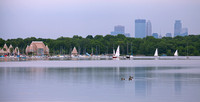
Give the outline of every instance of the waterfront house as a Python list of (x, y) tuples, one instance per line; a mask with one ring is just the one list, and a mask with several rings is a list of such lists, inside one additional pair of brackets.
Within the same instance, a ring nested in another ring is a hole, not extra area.
[(10, 43), (9, 49), (5, 43), (2, 49), (0, 49), (0, 55), (17, 55), (19, 48), (17, 46), (14, 50), (14, 48)]
[(49, 49), (47, 45), (45, 46), (43, 42), (41, 41), (31, 41), (33, 42), (29, 45), (31, 46), (27, 45), (26, 49), (26, 53), (27, 55), (30, 54), (40, 56), (45, 55), (49, 55)]

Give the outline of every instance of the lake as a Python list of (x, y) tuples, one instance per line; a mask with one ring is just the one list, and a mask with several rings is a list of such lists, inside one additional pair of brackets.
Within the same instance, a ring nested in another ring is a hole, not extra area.
[[(0, 102), (200, 102), (200, 60), (91, 60), (87, 61), (83, 60), (79, 61), (56, 61), (52, 60), (44, 61), (41, 60), (37, 61), (28, 61), (0, 62)], [(128, 80), (129, 76), (133, 76), (133, 80)], [(121, 80), (121, 78), (125, 78), (125, 80)]]

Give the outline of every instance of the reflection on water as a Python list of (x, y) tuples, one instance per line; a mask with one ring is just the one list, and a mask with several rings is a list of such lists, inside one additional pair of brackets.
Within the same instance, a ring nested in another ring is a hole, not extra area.
[(181, 94), (181, 74), (180, 73), (176, 73), (175, 75), (174, 73), (174, 79), (175, 81), (174, 80), (175, 93), (177, 94)]
[[(198, 102), (200, 99), (200, 73), (188, 73), (187, 70), (200, 70), (199, 68), (163, 67), (130, 67), (126, 68), (122, 67), (109, 67), (107, 68), (0, 68), (0, 102), (15, 101), (55, 101), (62, 101), (95, 102), (99, 101), (108, 102), (123, 102), (121, 101), (132, 102), (134, 101), (139, 102), (178, 102), (176, 101), (186, 102), (190, 101), (194, 102)], [(128, 79), (129, 76), (133, 76), (135, 80), (129, 81)], [(126, 80), (120, 80), (123, 76)]]

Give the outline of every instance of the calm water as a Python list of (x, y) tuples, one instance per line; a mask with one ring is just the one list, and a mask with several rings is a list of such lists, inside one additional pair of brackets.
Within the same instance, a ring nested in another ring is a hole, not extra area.
[[(25, 102), (29, 101), (33, 102), (37, 101), (42, 102), (103, 102), (200, 102), (200, 66), (185, 67), (181, 67), (177, 66), (173, 67), (133, 67), (129, 67), (76, 67), (38, 67), (0, 67), (0, 102)], [(135, 80), (129, 81), (127, 80), (129, 76), (133, 76)], [(123, 77), (127, 79), (124, 81), (120, 80)]]

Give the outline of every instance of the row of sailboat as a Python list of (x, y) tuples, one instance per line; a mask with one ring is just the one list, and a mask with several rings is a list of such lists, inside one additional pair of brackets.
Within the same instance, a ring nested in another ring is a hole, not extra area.
[[(159, 56), (158, 53), (158, 48), (156, 48), (154, 55), (154, 57), (158, 57)], [(174, 54), (174, 56), (178, 56), (178, 50), (176, 50)]]
[[(120, 56), (120, 46), (118, 46), (116, 52), (115, 51), (113, 48), (113, 58), (119, 58)], [(158, 48), (156, 48), (154, 55), (154, 57), (159, 57), (158, 52)], [(176, 50), (174, 54), (174, 56), (178, 56), (178, 50)]]

